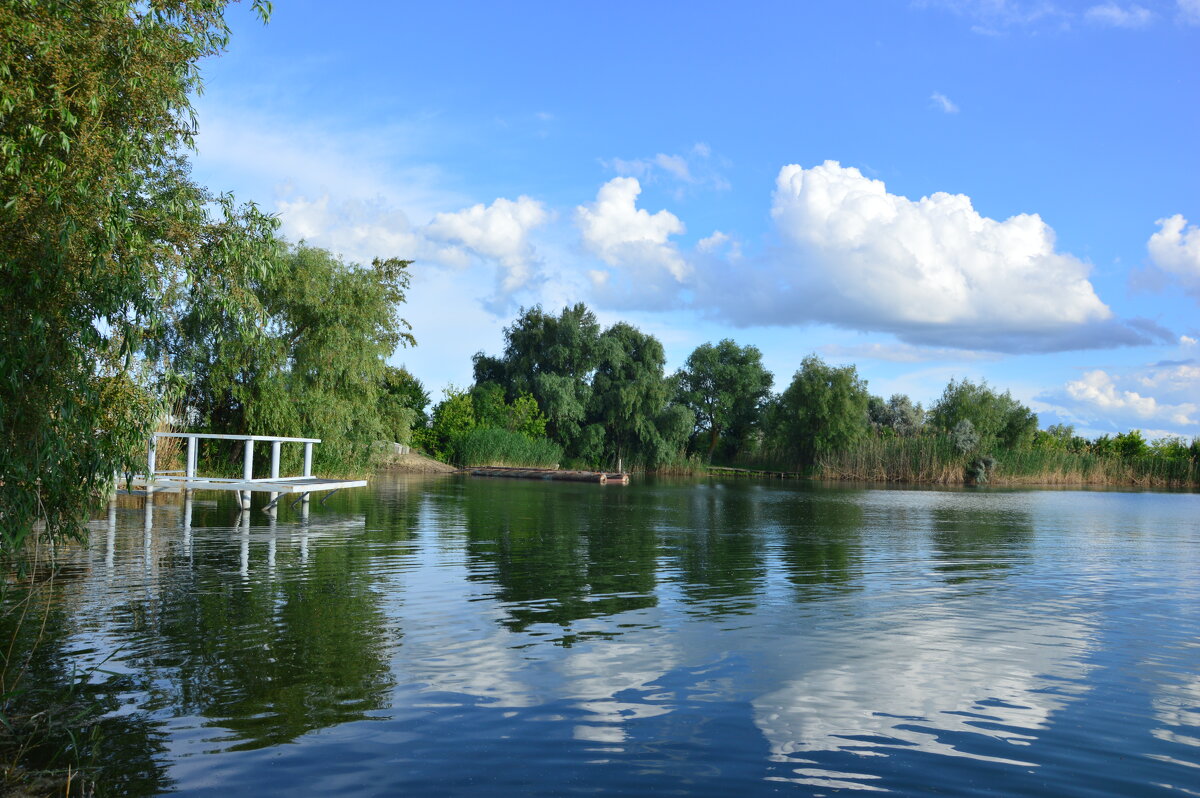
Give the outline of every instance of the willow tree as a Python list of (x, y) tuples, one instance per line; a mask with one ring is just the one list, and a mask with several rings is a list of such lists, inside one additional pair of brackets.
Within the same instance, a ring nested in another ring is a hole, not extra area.
[(866, 382), (859, 377), (854, 366), (832, 367), (814, 354), (804, 358), (789, 387), (780, 396), (776, 406), (773, 436), (777, 445), (797, 456), (804, 464), (812, 464), (823, 455), (847, 449), (867, 434), (870, 428), (868, 413), (869, 395)]
[(753, 346), (740, 347), (731, 339), (724, 339), (715, 345), (707, 343), (696, 348), (689, 356), (683, 369), (678, 372), (679, 398), (696, 416), (695, 435), (710, 459), (723, 440), (727, 454), (733, 454), (744, 442), (758, 422), (773, 383), (773, 376), (762, 364), (760, 350)]
[(598, 342), (598, 366), (592, 381), (592, 393), (589, 417), (593, 425), (604, 431), (602, 460), (618, 468), (633, 464), (652, 469), (680, 454), (686, 443), (693, 421), (690, 411), (679, 405), (671, 404), (675, 387), (674, 380), (664, 376), (665, 355), (662, 345), (656, 338), (622, 322), (613, 325), (602, 333)]
[[(75, 533), (93, 502), (157, 420), (155, 402), (138, 376), (136, 353), (159, 334), (164, 313), (163, 292), (176, 282), (210, 280), (199, 268), (242, 273), (263, 269), (261, 243), (269, 242), (272, 223), (252, 208), (237, 210), (229, 198), (221, 198), (216, 220), (209, 216), (210, 198), (190, 182), (181, 155), (191, 147), (195, 126), (190, 99), (200, 87), (198, 61), (225, 48), (228, 37), (225, 0), (11, 0), (0, 5), (0, 304), (0, 543), (10, 550), (20, 545), (40, 518), (50, 536)], [(193, 261), (195, 249), (211, 243), (218, 257)], [(255, 0), (254, 6), (265, 19), (269, 3)]]
[(1007, 391), (1000, 393), (983, 381), (977, 384), (965, 379), (961, 381), (951, 381), (929, 413), (930, 422), (944, 431), (951, 432), (961, 421), (970, 421), (980, 438), (979, 445), (988, 452), (999, 447), (1010, 449), (1022, 449), (1031, 447), (1038, 427), (1038, 417), (1031, 409), (1018, 401)]
[(408, 260), (375, 260), (369, 267), (346, 262), (325, 250), (300, 244), (280, 253), (262, 278), (228, 286), (235, 296), (212, 285), (195, 286), (180, 299), (179, 314), (167, 340), (170, 368), (184, 383), (183, 404), (198, 428), (215, 433), (321, 437), (324, 443), (316, 450), (318, 472), (365, 468), (374, 442), (387, 439), (391, 433), (383, 399), (389, 375), (387, 361), (399, 345), (416, 343), (399, 311), (409, 283)]
[(600, 329), (594, 314), (581, 302), (564, 308), (558, 316), (547, 313), (539, 306), (523, 310), (513, 324), (504, 330), (505, 350), (499, 358), (477, 353), (474, 359), (474, 376), (477, 384), (492, 382), (504, 388), (508, 400), (513, 401), (525, 393), (533, 395), (548, 420), (547, 434), (572, 456), (590, 460), (598, 456), (603, 440), (603, 430), (588, 423), (587, 414), (591, 398), (591, 377), (596, 368)]

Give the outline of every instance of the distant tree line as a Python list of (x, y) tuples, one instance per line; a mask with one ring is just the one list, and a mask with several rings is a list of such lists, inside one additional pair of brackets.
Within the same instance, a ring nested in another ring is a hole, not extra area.
[[(539, 306), (523, 310), (505, 332), (505, 347), (499, 355), (476, 354), (472, 387), (449, 390), (424, 425), (419, 422), (412, 440), (436, 456), (462, 463), (478, 457), (499, 457), (505, 447), (498, 443), (485, 452), (471, 442), (482, 437), (499, 442), (504, 432), (515, 463), (522, 459), (515, 453), (542, 439), (551, 446), (538, 450), (543, 459), (585, 467), (692, 468), (708, 463), (755, 465), (833, 474), (848, 455), (870, 458), (868, 451), (923, 451), (944, 474), (951, 465), (968, 481), (985, 482), (1002, 453), (1055, 452), (1130, 460), (1154, 457), (1194, 463), (1200, 442), (1169, 438), (1147, 443), (1137, 430), (1089, 441), (1061, 423), (1041, 431), (1036, 413), (1011, 395), (982, 382), (952, 380), (928, 410), (902, 393), (883, 398), (872, 394), (854, 366), (833, 366), (814, 355), (807, 356), (779, 394), (757, 348), (726, 339), (697, 347), (677, 372), (668, 375), (660, 341), (623, 322), (602, 330), (589, 308), (578, 303), (554, 315)], [(424, 418), (426, 393), (420, 405), (411, 405), (414, 418)]]

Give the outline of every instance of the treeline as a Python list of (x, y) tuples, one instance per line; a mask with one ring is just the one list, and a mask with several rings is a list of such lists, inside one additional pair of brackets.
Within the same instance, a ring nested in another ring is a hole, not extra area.
[[(580, 303), (554, 316), (537, 307), (524, 311), (505, 331), (505, 349), (498, 357), (478, 353), (474, 359), (474, 385), (461, 391), (452, 387), (413, 434), (414, 444), (437, 456), (460, 465), (495, 464), (546, 466), (617, 467), (655, 469), (682, 457), (695, 420), (689, 410), (675, 402), (676, 381), (664, 373), (665, 355), (660, 341), (623, 322), (602, 330), (593, 313)], [(412, 412), (419, 422), (424, 416), (424, 406), (411, 405)]]
[(928, 410), (905, 395), (873, 396), (854, 366), (831, 366), (815, 355), (804, 358), (788, 385), (778, 394), (757, 348), (725, 340), (696, 347), (678, 372), (667, 374), (661, 342), (623, 322), (602, 330), (592, 312), (580, 303), (553, 316), (540, 307), (524, 310), (505, 331), (505, 348), (499, 355), (476, 354), (472, 387), (450, 390), (426, 420), (427, 393), (411, 410), (416, 422), (413, 443), (457, 464), (568, 465), (572, 467), (699, 470), (707, 463), (804, 472), (828, 478), (947, 483), (983, 483), (992, 479), (1033, 482), (1195, 484), (1200, 441), (1175, 438), (1146, 441), (1138, 430), (1088, 441), (1061, 423), (1040, 430), (1037, 415), (1008, 392), (968, 380), (952, 380)]

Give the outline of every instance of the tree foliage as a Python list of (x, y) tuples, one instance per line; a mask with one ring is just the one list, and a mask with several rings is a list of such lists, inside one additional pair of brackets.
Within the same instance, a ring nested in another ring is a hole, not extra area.
[(479, 353), (474, 357), (474, 376), (477, 384), (492, 382), (502, 387), (508, 400), (514, 400), (522, 394), (532, 395), (547, 418), (547, 431), (550, 437), (562, 445), (570, 455), (585, 457), (595, 452), (598, 442), (596, 431), (587, 429), (587, 411), (590, 400), (590, 377), (596, 367), (600, 328), (594, 314), (582, 303), (566, 308), (557, 316), (547, 313), (539, 306), (523, 310), (513, 324), (505, 329), (505, 350), (501, 357), (495, 358)]
[(695, 436), (710, 460), (721, 444), (724, 455), (733, 456), (744, 443), (757, 424), (773, 383), (773, 375), (762, 366), (760, 350), (753, 346), (740, 347), (731, 339), (724, 339), (715, 345), (707, 343), (696, 348), (689, 356), (683, 369), (678, 372), (679, 401), (695, 415)]
[(383, 377), (380, 389), (380, 404), (379, 411), (385, 430), (385, 440), (406, 444), (410, 443), (413, 429), (426, 427), (428, 420), (426, 410), (431, 398), (421, 382), (405, 368), (386, 365), (383, 371)]
[(408, 285), (407, 260), (376, 260), (369, 268), (346, 263), (324, 250), (301, 244), (288, 249), (260, 278), (216, 292), (213, 286), (196, 286), (183, 297), (166, 347), (171, 372), (184, 381), (184, 404), (198, 428), (215, 433), (321, 437), (314, 466), (319, 471), (365, 467), (373, 442), (390, 437), (381, 404), (387, 372), (386, 361), (400, 343), (416, 343), (398, 312)]
[(912, 437), (920, 434), (925, 422), (925, 412), (920, 403), (914, 404), (908, 395), (894, 393), (886, 402), (879, 397), (873, 396), (869, 398), (868, 414), (872, 425), (877, 432), (905, 437)]
[(685, 407), (669, 405), (676, 383), (664, 376), (665, 356), (662, 344), (655, 338), (624, 322), (611, 326), (600, 336), (598, 366), (592, 381), (592, 396), (589, 419), (605, 431), (601, 462), (619, 467), (634, 464), (653, 469), (678, 454), (685, 444), (691, 425), (691, 414)]
[(860, 379), (854, 366), (833, 367), (813, 354), (803, 360), (791, 383), (779, 398), (773, 411), (770, 435), (783, 443), (784, 448), (804, 463), (813, 463), (822, 455), (848, 448), (866, 435), (869, 429), (868, 408), (869, 395), (865, 381)]
[[(479, 353), (474, 360), (476, 385), (472, 392), (477, 399), (501, 392), (512, 405), (528, 395), (546, 417), (545, 434), (562, 447), (568, 458), (595, 466), (632, 463), (652, 467), (679, 453), (691, 423), (691, 413), (671, 404), (675, 386), (664, 375), (665, 356), (660, 341), (622, 322), (602, 332), (593, 313), (581, 303), (551, 315), (539, 306), (523, 310), (511, 326), (505, 329), (505, 350), (498, 358)], [(495, 398), (486, 401), (494, 407)]]
[(952, 380), (930, 412), (930, 421), (943, 431), (950, 432), (963, 420), (969, 420), (979, 436), (979, 446), (988, 452), (997, 446), (1010, 449), (1023, 449), (1031, 446), (1039, 423), (1036, 414), (1012, 397), (1009, 392), (999, 393), (983, 382), (977, 384), (968, 380), (956, 381)]
[(442, 460), (450, 459), (454, 439), (478, 426), (471, 391), (459, 389), (452, 385), (444, 389), (444, 398), (432, 409), (429, 428), (419, 431), (413, 441), (431, 455)]
[(485, 465), (481, 458), (492, 457), (511, 465), (541, 465), (561, 461), (562, 451), (558, 446), (545, 446), (549, 442), (545, 436), (547, 420), (530, 394), (521, 394), (512, 402), (505, 401), (503, 389), (493, 383), (484, 383), (465, 390), (449, 386), (445, 391), (444, 399), (433, 408), (430, 426), (415, 436), (416, 442), (433, 456), (463, 465)]
[[(17, 547), (40, 518), (49, 536), (75, 533), (93, 501), (141, 445), (160, 412), (133, 357), (146, 343), (153, 343), (164, 321), (163, 295), (174, 285), (258, 272), (274, 224), (252, 207), (237, 209), (230, 197), (217, 198), (215, 219), (208, 210), (211, 197), (189, 181), (181, 153), (191, 146), (194, 127), (190, 98), (199, 87), (198, 60), (221, 51), (228, 40), (224, 1), (170, 2), (15, 0), (0, 5), (0, 253), (0, 460), (0, 527), (6, 549)], [(267, 3), (254, 3), (265, 16)], [(220, 257), (196, 257), (201, 250)]]

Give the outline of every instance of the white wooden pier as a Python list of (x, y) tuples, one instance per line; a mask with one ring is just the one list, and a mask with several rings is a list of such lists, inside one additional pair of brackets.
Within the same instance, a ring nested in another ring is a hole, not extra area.
[[(265, 492), (272, 495), (264, 510), (272, 510), (282, 495), (300, 494), (299, 501), (308, 502), (311, 493), (365, 486), (367, 480), (331, 479), (312, 476), (312, 456), (314, 444), (319, 444), (321, 439), (242, 435), (160, 432), (151, 437), (148, 448), (147, 469), (145, 475), (135, 475), (130, 482), (131, 487), (150, 493), (204, 490), (238, 491), (240, 495), (240, 505), (243, 510), (250, 510), (250, 496), (252, 492)], [(210, 439), (244, 441), (242, 478), (225, 478), (197, 475), (199, 441)], [(156, 471), (157, 441), (161, 438), (186, 438), (185, 467), (183, 471)], [(304, 444), (303, 474), (294, 476), (281, 476), (279, 472), (281, 444)], [(253, 478), (253, 471), (255, 443), (271, 443), (270, 477)]]

